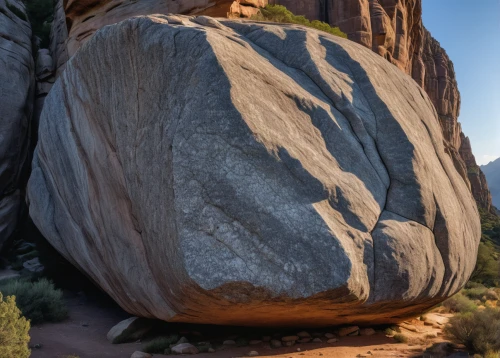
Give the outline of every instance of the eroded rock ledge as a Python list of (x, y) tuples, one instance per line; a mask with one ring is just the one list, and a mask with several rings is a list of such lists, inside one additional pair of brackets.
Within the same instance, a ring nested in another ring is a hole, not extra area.
[(474, 268), (480, 228), (476, 205), (466, 183), (457, 171), (444, 143), (436, 111), (427, 94), (407, 75), (370, 50), (351, 41), (291, 25), (271, 25), (233, 20), (219, 21), (207, 18), (157, 16), (131, 19), (99, 30), (75, 55), (46, 98), (29, 189), (30, 215), (43, 234), (62, 254), (91, 277), (124, 308), (135, 315), (173, 321), (244, 325), (319, 325), (397, 321), (420, 312), (460, 290)]

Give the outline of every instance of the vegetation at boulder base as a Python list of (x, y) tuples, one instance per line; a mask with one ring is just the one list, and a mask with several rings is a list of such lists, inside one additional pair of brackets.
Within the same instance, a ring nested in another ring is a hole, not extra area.
[(166, 349), (170, 347), (170, 345), (175, 343), (179, 340), (179, 336), (174, 334), (174, 335), (169, 336), (165, 337), (158, 337), (148, 342), (146, 342), (142, 348), (142, 351), (152, 354), (163, 354), (165, 350)]
[(500, 353), (500, 309), (496, 308), (487, 308), (483, 310), (478, 310), (471, 312), (460, 313), (450, 318), (449, 322), (445, 328), (445, 332), (448, 338), (454, 342), (460, 344), (475, 352), (489, 356)]
[(309, 27), (329, 33), (340, 37), (347, 38), (347, 35), (341, 31), (338, 27), (332, 27), (328, 24), (317, 20), (311, 21), (303, 16), (299, 16), (294, 14), (290, 11), (284, 6), (280, 5), (267, 5), (266, 7), (262, 8), (259, 14), (253, 16), (251, 19), (261, 21), (269, 21), (273, 22), (284, 23), (297, 24)]
[(21, 312), (16, 305), (15, 297), (12, 296), (4, 298), (1, 292), (0, 295), (0, 358), (28, 358), (30, 355), (30, 351), (28, 345), (30, 338), (28, 333), (30, 328), (30, 323), (21, 314)]
[(62, 291), (55, 289), (53, 283), (43, 278), (35, 282), (32, 282), (26, 279), (13, 279), (0, 282), (0, 293), (6, 296), (16, 296), (17, 305), (24, 316), (29, 319), (33, 325), (45, 322), (56, 322), (67, 318), (68, 314), (67, 308), (62, 296)]

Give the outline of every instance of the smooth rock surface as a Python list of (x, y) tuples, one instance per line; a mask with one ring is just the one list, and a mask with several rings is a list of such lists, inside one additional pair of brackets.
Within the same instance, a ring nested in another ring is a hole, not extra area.
[(5, 241), (11, 236), (16, 226), (23, 197), (24, 188), (27, 178), (30, 158), (29, 151), (34, 94), (34, 62), (32, 53), (31, 34), (31, 27), (27, 19), (23, 2), (19, 0), (0, 0), (0, 251)]
[(371, 51), (351, 41), (291, 25), (270, 25), (234, 20), (184, 21), (185, 25), (170, 24), (165, 16), (134, 18), (100, 30), (71, 60), (46, 99), (29, 189), (30, 215), (43, 234), (64, 256), (89, 275), (125, 309), (135, 315), (173, 321), (244, 325), (329, 325), (354, 322), (394, 322), (423, 311), (460, 290), (473, 271), (480, 232), (477, 208), (465, 180), (457, 171), (445, 147), (437, 113), (425, 92), (408, 76)]
[(147, 319), (136, 317), (132, 317), (127, 319), (120, 322), (111, 328), (107, 335), (108, 341), (114, 344), (118, 344), (128, 342), (133, 342), (141, 339), (153, 328), (152, 321)]
[(422, 22), (422, 0), (269, 0), (269, 3), (283, 5), (296, 14), (303, 15), (310, 19), (317, 19), (338, 27), (347, 34), (349, 39), (369, 48), (411, 76), (426, 91), (436, 108), (444, 137), (447, 142), (447, 150), (453, 158), (455, 166), (462, 176), (469, 178), (473, 194), (479, 206), (490, 211), (492, 204), (487, 183), (481, 178), (482, 174), (471, 151), (467, 151), (470, 144), (463, 141), (464, 136), (458, 118), (460, 110), (460, 95), (453, 65), (446, 52), (425, 27)]

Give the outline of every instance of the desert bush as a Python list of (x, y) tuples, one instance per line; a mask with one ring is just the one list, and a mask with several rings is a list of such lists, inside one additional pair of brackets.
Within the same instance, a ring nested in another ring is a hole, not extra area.
[(45, 322), (55, 322), (60, 321), (66, 318), (68, 314), (65, 302), (62, 297), (62, 291), (55, 289), (53, 283), (45, 279), (41, 279), (36, 282), (31, 282), (27, 280), (18, 279), (0, 282), (0, 292), (6, 295), (12, 295), (16, 297), (18, 307), (26, 318), (30, 319), (33, 325)]
[(51, 26), (53, 20), (54, 4), (54, 0), (25, 0), (26, 7), (29, 19), (31, 23), (32, 27), (33, 34), (41, 39), (41, 47), (46, 49), (49, 45), (49, 41)]
[(310, 21), (303, 16), (298, 16), (294, 14), (290, 11), (284, 6), (280, 5), (267, 5), (265, 8), (261, 9), (260, 13), (252, 17), (252, 19), (262, 21), (269, 21), (281, 23), (286, 23), (297, 24), (309, 27), (329, 33), (340, 37), (347, 38), (347, 35), (341, 31), (338, 27), (332, 27), (328, 24), (317, 20)]
[(30, 323), (21, 314), (21, 312), (16, 305), (15, 297), (12, 296), (4, 298), (0, 292), (0, 358), (28, 358), (30, 355), (30, 351), (28, 345), (30, 338), (28, 333), (30, 328)]
[(500, 309), (487, 308), (484, 310), (478, 310), (471, 312), (460, 313), (451, 318), (445, 328), (445, 332), (450, 339), (456, 343), (465, 345), (467, 348), (479, 353), (483, 354), (500, 351)]
[(467, 297), (462, 294), (463, 293), (458, 293), (450, 298), (443, 302), (443, 306), (450, 312), (471, 312), (477, 310), (477, 305)]
[(176, 343), (180, 338), (179, 336), (174, 334), (174, 335), (169, 336), (165, 337), (158, 337), (148, 342), (146, 342), (142, 348), (142, 351), (147, 353), (154, 354), (163, 354), (165, 350), (166, 349), (170, 347), (170, 345)]
[(394, 334), (393, 339), (397, 341), (395, 342), (402, 343), (407, 343), (408, 341), (408, 337), (403, 334), (399, 333), (395, 335)]

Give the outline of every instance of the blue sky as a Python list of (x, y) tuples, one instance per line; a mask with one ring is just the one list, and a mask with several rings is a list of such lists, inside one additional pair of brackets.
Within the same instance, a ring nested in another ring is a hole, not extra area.
[(423, 0), (423, 21), (425, 26), (440, 43), (447, 52), (454, 64), (462, 100), (461, 112), (459, 120), (462, 124), (463, 132), (470, 138), (476, 159), (479, 164), (486, 164), (490, 161), (500, 157), (500, 0)]

